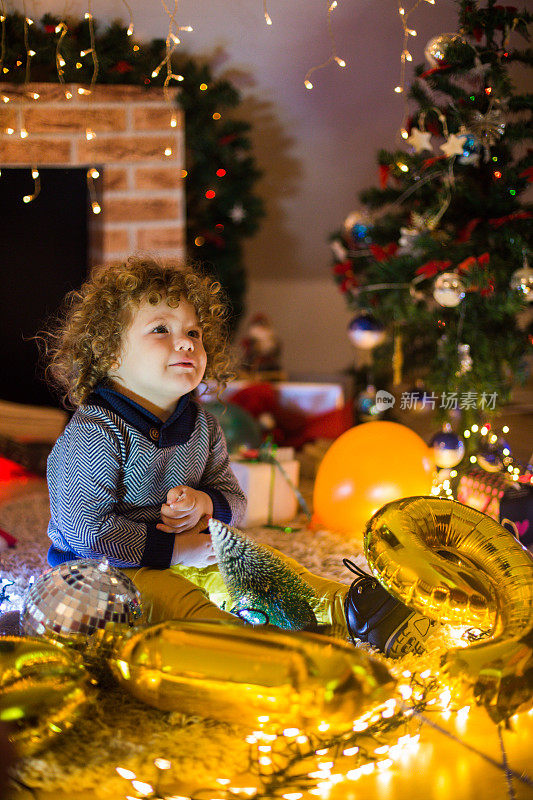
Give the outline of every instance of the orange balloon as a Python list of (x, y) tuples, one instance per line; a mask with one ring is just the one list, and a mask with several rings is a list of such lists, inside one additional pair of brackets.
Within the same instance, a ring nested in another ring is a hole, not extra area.
[(336, 439), (327, 451), (319, 466), (314, 488), (314, 522), (331, 530), (354, 535), (360, 534), (362, 542), (365, 525), (375, 512), (387, 503), (405, 497), (430, 494), (435, 463), (433, 453), (420, 436), (404, 425), (388, 421), (372, 421), (352, 428)]

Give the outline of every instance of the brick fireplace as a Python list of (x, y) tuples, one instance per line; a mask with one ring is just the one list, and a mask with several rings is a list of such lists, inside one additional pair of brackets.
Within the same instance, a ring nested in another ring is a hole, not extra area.
[[(184, 164), (183, 116), (174, 102), (179, 89), (170, 90), (171, 108), (161, 88), (97, 85), (89, 96), (81, 86), (44, 83), (25, 86), (2, 84), (2, 94), (10, 98), (10, 102), (0, 104), (0, 167), (70, 167), (96, 168), (100, 174), (93, 184), (101, 211), (98, 215), (89, 213), (89, 264), (121, 260), (136, 251), (147, 251), (172, 261), (182, 258), (185, 252), (185, 204), (182, 171)], [(27, 99), (30, 92), (40, 95), (38, 100)], [(94, 132), (95, 138), (87, 140), (86, 129)], [(20, 130), (27, 130), (27, 138), (21, 138)], [(172, 116), (176, 121), (175, 128), (170, 125)], [(66, 100), (66, 90), (73, 96)]]

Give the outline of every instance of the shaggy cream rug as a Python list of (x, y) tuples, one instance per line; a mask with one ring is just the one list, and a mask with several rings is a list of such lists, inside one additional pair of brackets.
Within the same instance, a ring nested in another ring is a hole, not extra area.
[[(140, 703), (117, 687), (99, 690), (95, 699), (71, 731), (43, 752), (20, 762), (16, 777), (27, 787), (31, 787), (38, 797), (89, 796), (105, 800), (125, 797), (132, 785), (116, 772), (117, 766), (130, 770), (141, 780), (152, 781), (155, 772), (154, 759), (161, 756), (170, 761), (173, 767), (164, 775), (172, 784), (173, 794), (206, 797), (201, 790), (217, 786), (217, 778), (232, 777), (241, 772), (249, 757), (249, 745), (245, 740), (250, 731), (209, 719), (187, 716), (178, 712), (164, 713)], [(20, 609), (30, 578), (39, 576), (46, 567), (48, 508), (48, 497), (46, 491), (36, 491), (0, 506), (0, 527), (17, 538), (17, 547), (0, 553), (1, 578), (14, 582), (7, 589), (8, 599), (0, 605), (0, 612)], [(247, 531), (256, 541), (269, 543), (298, 560), (312, 571), (348, 584), (353, 578), (341, 562), (345, 555), (363, 565), (364, 559), (356, 546), (326, 531), (310, 532), (302, 516), (291, 533), (265, 528), (258, 528)]]

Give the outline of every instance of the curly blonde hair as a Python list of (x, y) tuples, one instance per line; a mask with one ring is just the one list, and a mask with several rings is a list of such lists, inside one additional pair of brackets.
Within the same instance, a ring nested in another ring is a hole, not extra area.
[(95, 386), (106, 377), (119, 356), (124, 332), (142, 302), (156, 305), (163, 301), (175, 308), (183, 297), (194, 306), (202, 332), (202, 336), (207, 358), (206, 379), (213, 379), (220, 389), (233, 377), (227, 325), (228, 306), (219, 283), (204, 275), (198, 268), (187, 265), (180, 267), (163, 265), (150, 256), (132, 256), (125, 263), (96, 267), (82, 287), (67, 294), (62, 311), (46, 341), (48, 360), (47, 375), (63, 392), (63, 403), (75, 408), (85, 401)]

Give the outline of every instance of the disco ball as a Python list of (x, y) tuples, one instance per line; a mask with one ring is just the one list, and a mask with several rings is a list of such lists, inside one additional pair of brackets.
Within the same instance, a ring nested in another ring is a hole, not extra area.
[(110, 566), (106, 559), (100, 560), (84, 559), (63, 563), (41, 575), (29, 589), (24, 597), (21, 615), (21, 630), (28, 636), (40, 636), (72, 646), (79, 650), (95, 653), (105, 644), (112, 644), (140, 619), (142, 612), (140, 593), (131, 580), (117, 569)]

